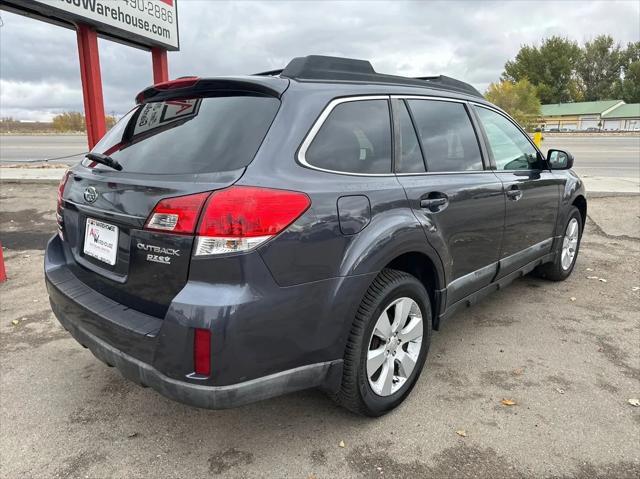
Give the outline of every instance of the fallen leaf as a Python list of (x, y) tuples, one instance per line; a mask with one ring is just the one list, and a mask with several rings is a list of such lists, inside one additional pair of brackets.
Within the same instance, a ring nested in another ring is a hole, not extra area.
[(136, 432), (133, 432), (129, 433), (127, 437), (129, 438), (133, 438), (137, 436), (139, 434)]
[(570, 300), (571, 301), (573, 302), (577, 300), (577, 298), (575, 297), (571, 297)]
[(512, 406), (517, 404), (516, 401), (509, 399), (503, 399), (500, 401), (502, 405), (507, 406)]
[(628, 400), (629, 404), (630, 404), (635, 407), (640, 407), (640, 399), (636, 398), (632, 398)]
[(339, 444), (339, 447), (344, 448), (345, 448), (345, 444), (344, 441), (341, 440)]
[(19, 324), (19, 320), (15, 319), (13, 321), (12, 319), (12, 324), (15, 325)]
[(563, 394), (565, 393), (564, 389), (560, 388), (556, 388), (556, 390), (559, 394)]
[(514, 375), (516, 375), (518, 376), (523, 374), (524, 370), (524, 368), (517, 368), (512, 371)]
[(599, 278), (599, 281), (605, 283), (607, 283), (607, 280), (603, 278)]
[(598, 350), (598, 352), (604, 352), (604, 347), (599, 347)]
[(587, 279), (597, 279), (595, 280), (599, 279), (598, 276), (587, 276)]
[(457, 429), (456, 434), (462, 437), (467, 437), (467, 434), (465, 430), (458, 430)]

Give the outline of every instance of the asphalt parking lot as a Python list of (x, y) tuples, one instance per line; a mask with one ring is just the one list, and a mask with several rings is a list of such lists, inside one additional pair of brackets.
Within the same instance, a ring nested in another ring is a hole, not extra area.
[[(552, 283), (528, 276), (450, 320), (434, 335), (425, 370), (410, 398), (396, 411), (380, 419), (359, 418), (338, 407), (318, 391), (306, 391), (227, 411), (198, 410), (175, 403), (123, 379), (117, 371), (102, 364), (66, 334), (50, 312), (42, 274), (43, 246), (54, 230), (55, 185), (2, 184), (0, 188), (0, 232), (9, 280), (0, 286), (0, 476), (6, 478), (37, 477), (124, 478), (159, 477), (416, 478), (485, 478), (636, 478), (640, 476), (640, 408), (629, 403), (640, 394), (640, 196), (590, 197), (590, 215), (575, 272), (565, 283)], [(512, 400), (516, 405), (503, 406), (502, 399)]]

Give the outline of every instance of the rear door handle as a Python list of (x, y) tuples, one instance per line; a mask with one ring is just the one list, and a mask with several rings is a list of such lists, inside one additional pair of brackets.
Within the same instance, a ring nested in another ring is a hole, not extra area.
[(444, 209), (448, 204), (448, 199), (445, 195), (445, 197), (441, 197), (425, 198), (420, 200), (420, 207), (428, 210), (431, 212), (438, 212)]
[(509, 199), (513, 201), (517, 201), (521, 199), (523, 195), (522, 191), (521, 191), (517, 185), (512, 185), (509, 190), (507, 190), (506, 194)]

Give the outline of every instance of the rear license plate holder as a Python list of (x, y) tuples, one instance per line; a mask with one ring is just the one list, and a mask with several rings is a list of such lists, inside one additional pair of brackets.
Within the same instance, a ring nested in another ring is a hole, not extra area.
[(91, 218), (86, 218), (85, 233), (83, 250), (84, 254), (112, 266), (116, 263), (118, 245), (119, 229), (117, 226), (98, 220)]

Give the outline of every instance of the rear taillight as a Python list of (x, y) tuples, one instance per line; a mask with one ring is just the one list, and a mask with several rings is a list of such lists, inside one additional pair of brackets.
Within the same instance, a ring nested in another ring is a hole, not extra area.
[(62, 207), (64, 190), (66, 186), (66, 184), (71, 173), (71, 171), (70, 170), (66, 170), (63, 175), (59, 183), (57, 193), (57, 206), (59, 210)]
[(291, 191), (245, 186), (235, 186), (212, 193), (207, 201), (198, 227), (195, 254), (196, 256), (246, 251), (254, 248), (284, 230), (307, 210), (311, 203), (309, 197), (303, 193)]
[(206, 376), (210, 376), (211, 372), (211, 331), (207, 329), (202, 329), (198, 328), (194, 330), (194, 372), (199, 375)]
[[(145, 224), (145, 229), (182, 234), (197, 234), (195, 256), (220, 254), (247, 251), (259, 245), (284, 230), (309, 208), (311, 203), (309, 197), (304, 193), (282, 190), (245, 186), (235, 186), (217, 191), (163, 199), (155, 207)], [(199, 217), (199, 225), (196, 232)]]
[(206, 192), (184, 196), (168, 198), (161, 200), (155, 207), (148, 219), (145, 225), (145, 229), (151, 230), (155, 230), (180, 234), (194, 234), (200, 212), (210, 192)]
[(63, 223), (63, 198), (65, 187), (71, 173), (68, 169), (63, 175), (58, 186), (57, 196), (56, 220), (58, 228), (58, 234), (62, 240), (64, 240)]

